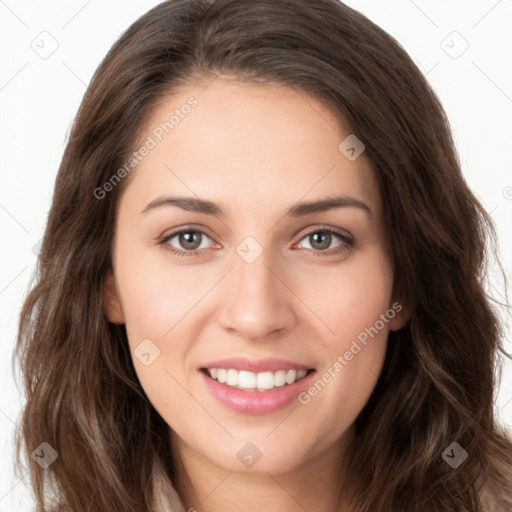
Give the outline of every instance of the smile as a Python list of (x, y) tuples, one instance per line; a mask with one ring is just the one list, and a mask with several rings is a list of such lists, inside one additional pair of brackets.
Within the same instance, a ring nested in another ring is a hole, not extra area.
[(309, 386), (316, 373), (315, 369), (307, 366), (286, 361), (274, 359), (255, 361), (241, 358), (211, 362), (200, 368), (200, 373), (209, 393), (222, 405), (234, 411), (246, 414), (267, 414), (283, 408), (294, 402), (299, 394)]

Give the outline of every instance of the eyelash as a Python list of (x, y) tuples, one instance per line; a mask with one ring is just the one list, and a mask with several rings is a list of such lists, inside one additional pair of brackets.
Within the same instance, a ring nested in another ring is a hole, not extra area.
[[(319, 226), (314, 229), (304, 234), (298, 243), (310, 235), (317, 233), (327, 233), (340, 238), (342, 242), (338, 247), (333, 250), (322, 250), (324, 251), (310, 249), (315, 256), (332, 256), (341, 254), (348, 250), (354, 246), (354, 240), (340, 231), (326, 226)], [(190, 226), (176, 231), (159, 239), (159, 244), (174, 255), (179, 257), (194, 256), (204, 249), (197, 249), (189, 251), (184, 251), (175, 249), (168, 245), (169, 240), (183, 233), (187, 233), (191, 232), (200, 233), (211, 239), (209, 235), (200, 229)]]

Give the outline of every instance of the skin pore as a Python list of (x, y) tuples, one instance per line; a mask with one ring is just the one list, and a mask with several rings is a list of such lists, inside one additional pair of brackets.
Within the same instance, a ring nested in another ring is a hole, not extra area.
[[(393, 276), (382, 233), (382, 203), (372, 169), (363, 155), (351, 162), (337, 147), (350, 132), (342, 132), (332, 113), (317, 100), (286, 87), (251, 85), (221, 76), (208, 85), (190, 85), (164, 99), (153, 113), (141, 141), (192, 96), (198, 104), (165, 135), (138, 164), (120, 198), (113, 252), (113, 271), (105, 281), (105, 309), (111, 322), (125, 323), (135, 368), (149, 400), (169, 426), (174, 456), (178, 456), (191, 486), (178, 489), (186, 511), (190, 506), (201, 512), (314, 510), (328, 512), (349, 510), (336, 504), (341, 491), (343, 452), (353, 436), (353, 422), (369, 398), (382, 368), (389, 330), (401, 329), (406, 320), (404, 312), (394, 314), (339, 372), (332, 372), (333, 364), (348, 351), (361, 332), (375, 324), (398, 299), (392, 296)], [(276, 358), (302, 364), (316, 371), (311, 386), (331, 367), (331, 380), (307, 404), (295, 399), (272, 413), (250, 414), (228, 408), (209, 391), (202, 368), (214, 360), (235, 357), (257, 360)], [(210, 201), (223, 211), (215, 214), (185, 210), (164, 199), (177, 196)], [(343, 206), (299, 215), (287, 215), (288, 210), (303, 202), (323, 201), (335, 197), (345, 197)], [(248, 468), (236, 454), (248, 443), (254, 444), (262, 458)], [(133, 353), (145, 339), (146, 346), (159, 355), (147, 366)], [(262, 251), (253, 262), (243, 258), (244, 254), (252, 255)], [(172, 250), (192, 253), (177, 255)]]

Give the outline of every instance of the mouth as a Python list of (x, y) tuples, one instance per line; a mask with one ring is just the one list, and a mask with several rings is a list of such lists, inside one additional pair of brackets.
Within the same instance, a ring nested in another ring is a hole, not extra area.
[(265, 414), (273, 412), (293, 403), (299, 394), (310, 385), (316, 371), (313, 367), (282, 360), (272, 359), (256, 361), (238, 358), (211, 362), (200, 368), (199, 370), (210, 394), (222, 404), (232, 410), (247, 414)]

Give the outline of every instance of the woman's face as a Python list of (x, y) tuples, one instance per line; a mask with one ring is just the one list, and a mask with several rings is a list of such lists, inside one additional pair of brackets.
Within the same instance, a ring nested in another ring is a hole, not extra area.
[(191, 86), (165, 99), (154, 112), (137, 148), (139, 161), (120, 199), (113, 256), (114, 279), (106, 279), (105, 306), (111, 322), (125, 323), (135, 368), (147, 396), (184, 448), (229, 471), (277, 474), (300, 466), (313, 458), (339, 450), (349, 440), (353, 422), (369, 398), (382, 368), (389, 330), (403, 326), (401, 307), (392, 296), (393, 277), (382, 231), (382, 203), (373, 173), (359, 143), (350, 138), (339, 146), (350, 133), (341, 131), (332, 113), (315, 99), (287, 88), (254, 86), (219, 77), (207, 86)]

